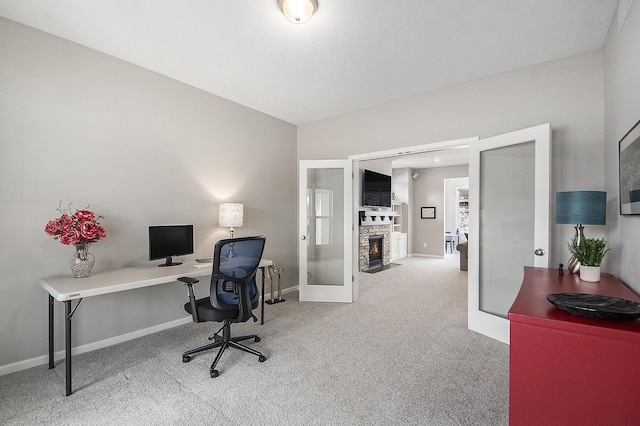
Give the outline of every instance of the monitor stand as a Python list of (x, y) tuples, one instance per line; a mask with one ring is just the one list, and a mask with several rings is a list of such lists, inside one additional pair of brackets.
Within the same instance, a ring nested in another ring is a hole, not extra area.
[(167, 257), (165, 262), (164, 264), (160, 264), (158, 265), (159, 267), (174, 266), (180, 265), (183, 263), (181, 262), (174, 262), (173, 263), (171, 255), (168, 257)]

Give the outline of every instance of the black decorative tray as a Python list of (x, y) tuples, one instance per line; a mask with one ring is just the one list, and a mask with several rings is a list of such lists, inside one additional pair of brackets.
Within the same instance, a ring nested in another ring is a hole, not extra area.
[(592, 318), (623, 321), (624, 320), (634, 320), (640, 317), (640, 303), (624, 299), (593, 294), (573, 293), (556, 293), (546, 295), (547, 300), (556, 307), (575, 315)]

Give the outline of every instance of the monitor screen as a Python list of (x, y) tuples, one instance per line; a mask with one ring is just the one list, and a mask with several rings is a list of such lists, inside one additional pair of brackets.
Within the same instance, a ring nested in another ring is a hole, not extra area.
[(179, 262), (173, 262), (172, 256), (177, 256), (193, 254), (194, 250), (193, 225), (168, 225), (164, 226), (149, 226), (149, 260), (165, 259), (166, 262), (157, 266), (172, 266), (182, 264)]
[(363, 186), (362, 206), (383, 207), (391, 207), (392, 191), (392, 187), (391, 176), (364, 169)]

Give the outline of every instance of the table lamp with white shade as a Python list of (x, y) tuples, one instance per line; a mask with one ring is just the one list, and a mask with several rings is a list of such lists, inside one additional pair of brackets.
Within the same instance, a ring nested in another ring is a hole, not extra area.
[[(237, 203), (221, 203), (219, 207), (219, 226), (230, 228), (230, 238), (234, 238), (234, 227), (239, 227), (243, 226), (243, 204)], [(229, 258), (236, 257), (237, 255), (234, 250), (234, 243), (230, 243), (228, 256)]]
[(233, 238), (234, 234), (234, 227), (243, 227), (243, 204), (237, 203), (221, 203), (219, 207), (219, 226), (224, 227), (230, 227), (230, 237)]

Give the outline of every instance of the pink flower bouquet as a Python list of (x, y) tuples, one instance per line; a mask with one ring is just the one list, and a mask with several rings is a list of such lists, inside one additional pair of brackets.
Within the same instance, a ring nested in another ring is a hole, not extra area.
[(97, 216), (91, 211), (87, 209), (81, 210), (77, 210), (71, 215), (71, 205), (68, 209), (62, 209), (60, 205), (58, 210), (61, 214), (60, 217), (49, 221), (45, 227), (45, 232), (49, 235), (60, 241), (63, 245), (84, 244), (92, 243), (104, 239), (106, 235), (105, 229), (100, 225), (99, 220), (104, 218), (101, 216)]

